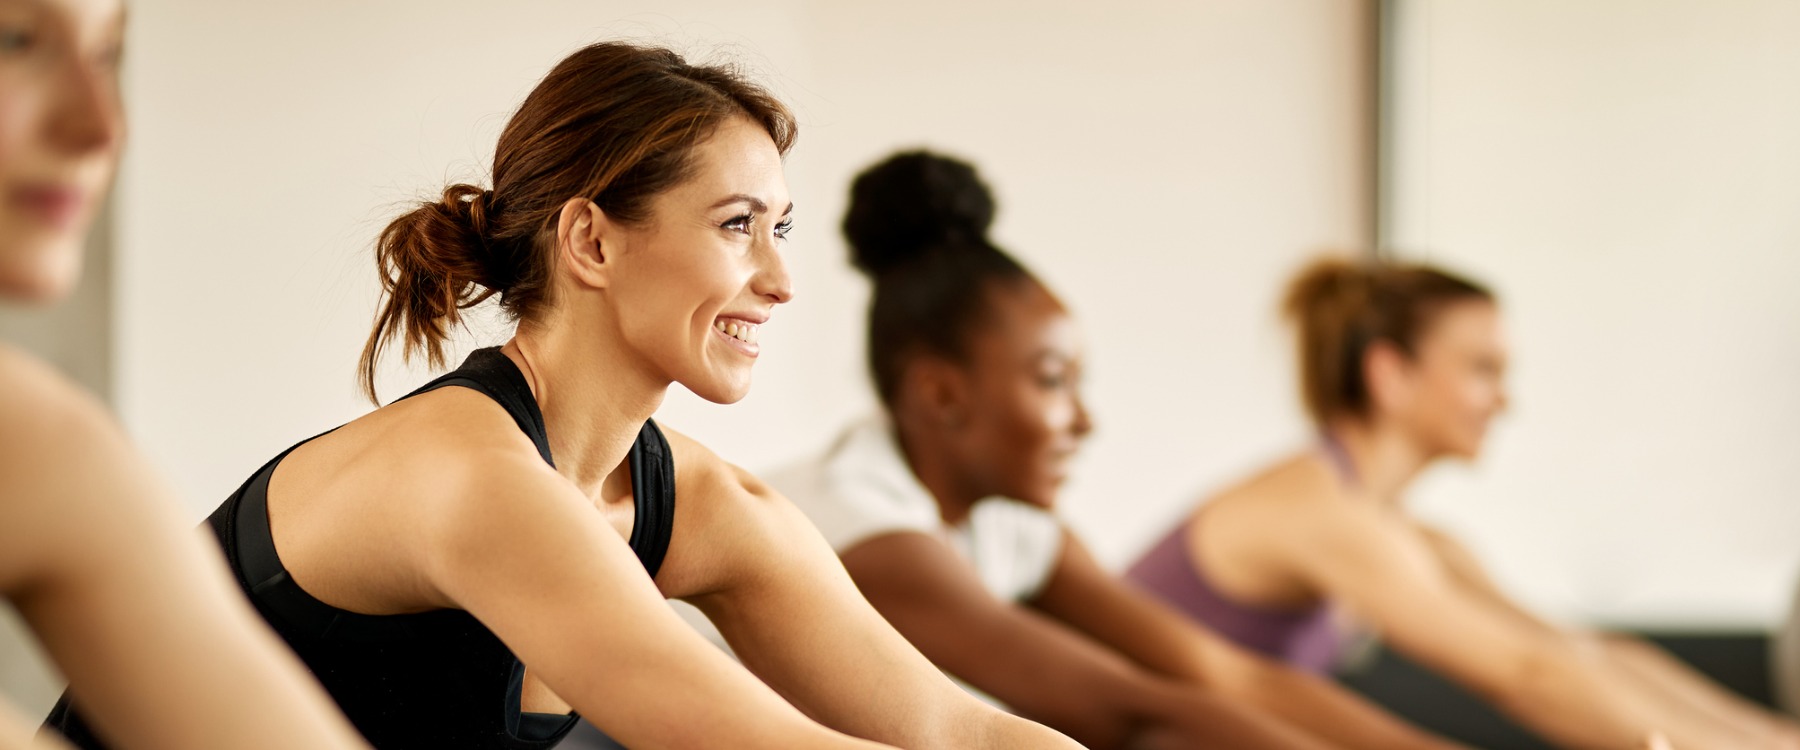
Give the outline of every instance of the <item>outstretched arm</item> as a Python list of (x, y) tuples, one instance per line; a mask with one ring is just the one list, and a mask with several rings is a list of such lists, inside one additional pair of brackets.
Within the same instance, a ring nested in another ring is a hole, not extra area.
[(120, 748), (366, 748), (319, 686), (251, 610), (228, 577), (217, 546), (197, 535), (162, 485), (98, 405), (40, 364), (0, 347), (0, 541), (0, 593), (11, 599), (71, 684), (71, 691), (97, 730)]
[(1313, 748), (1327, 745), (1254, 709), (1146, 671), (1108, 647), (1035, 610), (995, 598), (983, 586), (974, 570), (940, 539), (918, 532), (895, 532), (865, 540), (844, 553), (845, 564), (876, 608), (938, 665), (1024, 714), (1051, 723), (1095, 748), (1156, 747)]
[(1256, 706), (1343, 747), (1371, 750), (1386, 749), (1448, 750), (1458, 746), (1407, 725), (1332, 682), (1293, 669), (1244, 650), (1173, 611), (1103, 569), (1073, 534), (1065, 532), (1064, 550), (1051, 579), (1032, 605), (1118, 651), (1148, 670), (1210, 689), (1223, 696)]
[(658, 581), (664, 591), (693, 603), (712, 620), (747, 667), (809, 715), (850, 734), (904, 747), (1008, 748), (1076, 748), (1077, 744), (1049, 729), (991, 708), (957, 687), (915, 650), (863, 599), (822, 537), (792, 505), (759, 481), (678, 434), (669, 433), (677, 470), (676, 541)]
[(1570, 640), (1594, 658), (1605, 660), (1626, 679), (1637, 684), (1663, 715), (1695, 714), (1699, 720), (1730, 725), (1767, 738), (1757, 745), (1800, 748), (1800, 728), (1793, 720), (1770, 712), (1724, 689), (1654, 645), (1629, 635), (1566, 630), (1541, 620), (1516, 605), (1494, 584), (1475, 558), (1460, 542), (1437, 530), (1420, 524), (1416, 529), (1455, 582), (1533, 628)]
[(1274, 543), (1273, 553), (1300, 577), (1368, 618), (1397, 649), (1466, 686), (1553, 741), (1574, 748), (1614, 749), (1640, 746), (1652, 730), (1663, 730), (1680, 750), (1708, 750), (1757, 746), (1741, 728), (1658, 711), (1657, 704), (1617, 671), (1567, 640), (1460, 584), (1425, 541), (1401, 517), (1386, 508), (1358, 502), (1322, 503)]

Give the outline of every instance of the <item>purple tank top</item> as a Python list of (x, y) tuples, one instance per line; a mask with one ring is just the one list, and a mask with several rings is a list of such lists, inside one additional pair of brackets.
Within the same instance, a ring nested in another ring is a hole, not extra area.
[[(1332, 607), (1327, 601), (1307, 609), (1290, 611), (1269, 609), (1231, 601), (1206, 580), (1186, 542), (1191, 521), (1180, 524), (1142, 556), (1126, 573), (1127, 579), (1235, 643), (1312, 673), (1330, 673), (1341, 661), (1350, 641), (1339, 628)], [(1322, 449), (1346, 481), (1353, 481), (1353, 467), (1341, 445), (1327, 436)]]

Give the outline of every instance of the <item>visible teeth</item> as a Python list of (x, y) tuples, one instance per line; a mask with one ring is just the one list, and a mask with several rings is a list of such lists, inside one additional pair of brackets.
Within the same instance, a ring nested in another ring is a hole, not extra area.
[(745, 322), (718, 320), (715, 324), (715, 329), (725, 334), (747, 343), (757, 343), (759, 326)]

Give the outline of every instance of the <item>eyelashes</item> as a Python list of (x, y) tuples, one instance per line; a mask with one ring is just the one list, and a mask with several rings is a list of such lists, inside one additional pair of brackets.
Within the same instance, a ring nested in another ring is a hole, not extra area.
[[(752, 214), (746, 213), (734, 217), (721, 224), (720, 227), (725, 230), (747, 234), (751, 233), (755, 218)], [(785, 218), (774, 226), (773, 233), (776, 239), (785, 239), (793, 226), (793, 218)]]

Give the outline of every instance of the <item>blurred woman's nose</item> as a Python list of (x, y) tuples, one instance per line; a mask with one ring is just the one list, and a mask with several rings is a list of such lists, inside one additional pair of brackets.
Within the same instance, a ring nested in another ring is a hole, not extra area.
[(60, 149), (73, 154), (83, 154), (115, 150), (122, 139), (124, 129), (116, 73), (108, 64), (82, 60), (71, 60), (66, 65), (64, 74), (56, 87), (54, 108), (49, 123), (51, 143)]
[(1074, 435), (1079, 438), (1085, 437), (1093, 431), (1094, 426), (1084, 400), (1080, 395), (1076, 395), (1074, 399), (1075, 415), (1071, 429)]

